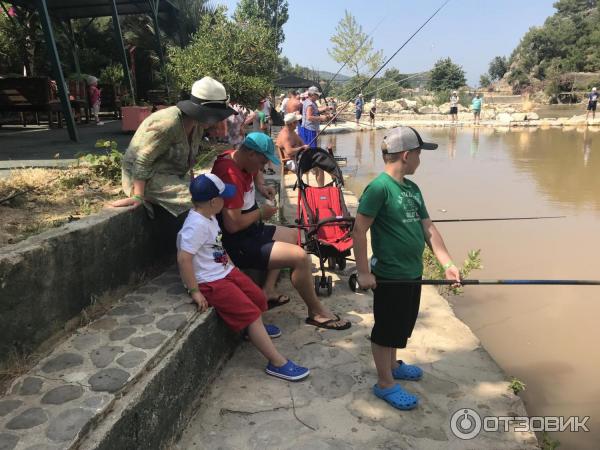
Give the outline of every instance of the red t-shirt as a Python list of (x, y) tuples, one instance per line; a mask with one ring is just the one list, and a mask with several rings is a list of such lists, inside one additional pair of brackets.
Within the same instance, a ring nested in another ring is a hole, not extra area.
[(255, 204), (255, 197), (254, 176), (257, 174), (251, 174), (244, 171), (240, 168), (230, 156), (235, 150), (231, 149), (224, 152), (220, 155), (216, 159), (212, 169), (212, 173), (218, 176), (224, 183), (233, 184), (236, 188), (236, 192), (234, 196), (228, 199), (224, 199), (224, 207), (228, 209), (242, 209), (242, 212), (247, 211), (254, 208)]

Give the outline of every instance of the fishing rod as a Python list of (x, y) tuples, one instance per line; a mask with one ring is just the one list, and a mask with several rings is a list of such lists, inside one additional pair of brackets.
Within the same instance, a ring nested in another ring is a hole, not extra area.
[(339, 74), (343, 69), (354, 57), (367, 41), (375, 32), (379, 27), (385, 19), (385, 15), (376, 25), (374, 29), (367, 35), (365, 37), (361, 43), (352, 54), (342, 65), (338, 70), (327, 82), (324, 88), (322, 89), (323, 97), (325, 97), (329, 87), (331, 83)]
[[(510, 286), (521, 285), (557, 285), (596, 286), (600, 285), (600, 280), (581, 280), (559, 279), (552, 280), (550, 279), (464, 279), (459, 282), (452, 280), (429, 280), (399, 279), (397, 280), (377, 280), (378, 285), (394, 286), (397, 285), (433, 285), (440, 286), (447, 285), (449, 286), (457, 284), (464, 286), (469, 285), (505, 285)], [(349, 286), (354, 293), (359, 289), (356, 272), (349, 277)]]
[(536, 217), (516, 217), (494, 218), (477, 218), (455, 219), (446, 219), (432, 220), (433, 222), (438, 223), (470, 222), (491, 221), (498, 221), (521, 220), (530, 220), (553, 219), (566, 218), (566, 216), (538, 216)]
[[(373, 80), (389, 63), (422, 29), (452, 0), (445, 0), (443, 4), (409, 37), (392, 55), (391, 57), (387, 59), (371, 77), (365, 82), (359, 86), (358, 91), (359, 92)], [(335, 114), (316, 135), (309, 144), (309, 147), (317, 140), (319, 136), (333, 121), (340, 113), (342, 111), (350, 104), (351, 100), (348, 100), (342, 107), (340, 111)]]
[[(432, 222), (437, 223), (471, 222), (492, 221), (528, 220), (557, 219), (562, 218), (566, 218), (566, 216), (540, 216), (536, 217), (518, 217), (496, 218), (478, 218), (456, 219), (448, 219), (432, 220)], [(316, 228), (322, 226), (338, 226), (340, 223), (326, 223), (319, 225), (316, 224), (312, 225), (296, 225), (288, 224), (283, 226), (288, 228), (301, 229), (307, 229)], [(338, 222), (354, 222), (355, 218), (350, 216), (351, 217), (343, 217), (339, 218)]]

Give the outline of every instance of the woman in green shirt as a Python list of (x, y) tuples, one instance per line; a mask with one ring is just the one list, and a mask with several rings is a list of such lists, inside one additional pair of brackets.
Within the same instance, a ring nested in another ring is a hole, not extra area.
[(231, 115), (238, 113), (228, 105), (228, 98), (224, 85), (209, 77), (205, 77), (193, 83), (190, 99), (181, 101), (177, 105), (156, 112), (143, 121), (130, 142), (123, 159), (122, 174), (122, 188), (128, 198), (116, 201), (112, 205), (117, 207), (136, 206), (143, 203), (153, 212), (151, 204), (160, 206), (174, 216), (178, 216), (190, 209), (189, 196), (189, 184), (193, 176), (192, 169), (200, 149), (204, 130), (217, 125)]

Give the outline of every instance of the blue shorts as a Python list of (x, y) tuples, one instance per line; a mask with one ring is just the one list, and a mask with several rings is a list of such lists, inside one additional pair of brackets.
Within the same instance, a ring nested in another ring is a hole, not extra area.
[(237, 233), (227, 235), (223, 234), (223, 245), (234, 264), (241, 269), (249, 269), (266, 270), (268, 267), (270, 256), (274, 243), (273, 237), (277, 226), (265, 224), (261, 222), (253, 224), (248, 228)]
[(316, 137), (317, 135), (317, 131), (308, 129), (304, 127), (301, 127), (301, 132), (300, 136), (302, 140), (305, 144), (310, 146), (310, 148), (316, 148), (317, 146), (317, 141)]
[(356, 110), (355, 114), (356, 120), (359, 120), (361, 118), (362, 114), (362, 110)]

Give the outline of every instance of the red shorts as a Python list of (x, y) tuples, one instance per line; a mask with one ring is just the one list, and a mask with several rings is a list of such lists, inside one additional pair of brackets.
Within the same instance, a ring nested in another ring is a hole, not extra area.
[(267, 300), (262, 289), (257, 286), (248, 276), (241, 272), (238, 268), (234, 268), (225, 278), (206, 283), (202, 283), (198, 285), (200, 291), (206, 299), (209, 305), (215, 308), (218, 314), (233, 331), (238, 332), (242, 330), (255, 321), (263, 312), (267, 310)]

